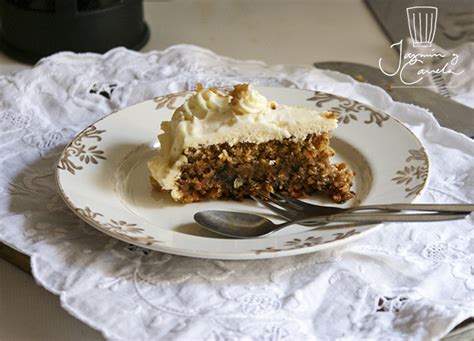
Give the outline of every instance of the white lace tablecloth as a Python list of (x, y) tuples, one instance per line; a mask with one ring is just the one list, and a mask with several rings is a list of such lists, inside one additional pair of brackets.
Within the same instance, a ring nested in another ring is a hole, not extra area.
[(426, 146), (431, 162), (431, 176), (428, 188), (419, 202), (474, 202), (474, 142), (462, 135), (440, 127), (427, 111), (411, 105), (396, 103), (380, 88), (356, 82), (349, 77), (337, 73), (296, 66), (268, 66), (260, 62), (232, 60), (197, 47), (181, 45), (163, 51), (143, 54), (117, 48), (104, 55), (62, 53), (43, 60), (33, 69), (1, 77), (0, 112), (0, 237), (3, 242), (31, 256), (34, 277), (41, 285), (60, 296), (63, 308), (113, 340), (140, 340), (155, 339), (178, 340), (275, 340), (346, 339), (428, 339), (441, 337), (461, 321), (474, 315), (474, 225), (472, 216), (460, 221), (420, 224), (388, 223), (370, 236), (336, 249), (309, 255), (257, 261), (218, 261), (188, 258), (150, 251), (115, 240), (98, 232), (75, 217), (59, 197), (54, 178), (55, 165), (60, 151), (78, 131), (112, 111), (152, 97), (195, 87), (197, 81), (207, 86), (219, 86), (247, 82), (263, 85), (305, 88), (334, 93), (359, 100), (381, 108), (406, 123)]

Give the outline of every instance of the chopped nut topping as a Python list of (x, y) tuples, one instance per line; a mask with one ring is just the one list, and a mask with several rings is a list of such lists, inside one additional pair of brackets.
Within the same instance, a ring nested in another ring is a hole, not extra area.
[(245, 95), (249, 90), (249, 84), (245, 83), (243, 84), (238, 84), (234, 86), (234, 88), (229, 95), (233, 98), (232, 99), (231, 104), (237, 104), (238, 100), (244, 97)]
[(323, 117), (329, 119), (335, 119), (337, 118), (337, 114), (333, 112), (325, 112), (320, 115)]
[(208, 89), (210, 90), (208, 91), (210, 91), (220, 97), (227, 97), (227, 96), (221, 93), (216, 89), (218, 88), (212, 87)]
[(249, 91), (249, 84), (243, 83), (245, 84), (239, 84), (235, 85), (233, 90), (229, 94), (232, 98), (230, 104), (231, 107), (234, 113), (238, 115), (242, 115), (246, 113), (240, 110), (239, 109), (239, 100), (245, 97), (245, 96)]

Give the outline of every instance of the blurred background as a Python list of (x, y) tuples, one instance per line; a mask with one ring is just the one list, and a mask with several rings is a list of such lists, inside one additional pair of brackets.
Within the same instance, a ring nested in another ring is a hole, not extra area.
[[(194, 44), (211, 49), (217, 53), (240, 59), (256, 59), (272, 64), (311, 64), (316, 61), (329, 60), (343, 60), (376, 64), (379, 57), (396, 62), (397, 54), (389, 48), (389, 39), (378, 25), (374, 16), (363, 0), (150, 0), (87, 0), (60, 0), (61, 6), (59, 13), (54, 13), (57, 4), (55, 0), (0, 0), (3, 9), (1, 13), (4, 21), (1, 31), (3, 50), (0, 55), (1, 71), (12, 70), (27, 66), (25, 59), (35, 60), (35, 52), (61, 45), (57, 38), (70, 39), (67, 50), (82, 49), (89, 44), (96, 52), (101, 50), (96, 48), (105, 41), (103, 52), (112, 46), (106, 44), (112, 39), (116, 45), (136, 46), (142, 51), (161, 49), (177, 44)], [(143, 6), (144, 20), (149, 28), (149, 39), (140, 29), (139, 15), (135, 15), (137, 2)], [(50, 23), (54, 16), (61, 17), (62, 30), (54, 30), (47, 34), (42, 19)], [(29, 19), (33, 11), (40, 17), (36, 25)], [(124, 12), (112, 10), (125, 4), (130, 7)], [(86, 18), (87, 14), (101, 11), (107, 15), (93, 16)], [(131, 30), (135, 37), (126, 36)], [(81, 26), (76, 28), (77, 21), (82, 21)], [(71, 1), (77, 5), (65, 5)], [(5, 27), (5, 21), (9, 21), (9, 27)], [(37, 41), (45, 39), (43, 45)], [(70, 14), (77, 9), (77, 15)], [(24, 12), (30, 13), (25, 19)], [(77, 31), (68, 33), (73, 28)]]

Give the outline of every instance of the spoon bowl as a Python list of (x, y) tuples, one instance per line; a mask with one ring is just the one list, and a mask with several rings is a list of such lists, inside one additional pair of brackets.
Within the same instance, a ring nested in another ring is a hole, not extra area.
[(247, 238), (264, 237), (271, 233), (275, 232), (280, 229), (289, 225), (293, 224), (293, 222), (289, 222), (277, 225), (268, 219), (258, 215), (238, 212), (210, 210), (196, 213), (194, 216), (195, 221), (207, 230), (226, 236), (236, 238)]

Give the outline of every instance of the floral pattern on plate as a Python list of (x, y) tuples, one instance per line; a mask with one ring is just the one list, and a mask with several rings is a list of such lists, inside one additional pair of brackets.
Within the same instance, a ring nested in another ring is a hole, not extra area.
[(87, 128), (78, 135), (66, 148), (61, 155), (57, 168), (61, 170), (65, 170), (74, 175), (79, 170), (83, 169), (84, 165), (93, 164), (97, 164), (101, 160), (106, 160), (103, 150), (99, 149), (97, 144), (88, 144), (85, 140), (94, 140), (99, 143), (102, 139), (102, 134), (106, 131), (97, 129), (93, 124)]
[(389, 119), (389, 115), (375, 109), (369, 106), (354, 100), (335, 95), (317, 91), (315, 91), (313, 96), (307, 99), (307, 101), (314, 101), (317, 108), (323, 108), (323, 105), (332, 104), (328, 111), (332, 111), (338, 114), (338, 120), (344, 124), (348, 124), (352, 121), (358, 121), (359, 114), (368, 114), (368, 118), (362, 122), (366, 124), (371, 124), (375, 123), (377, 126), (382, 127), (384, 122)]

